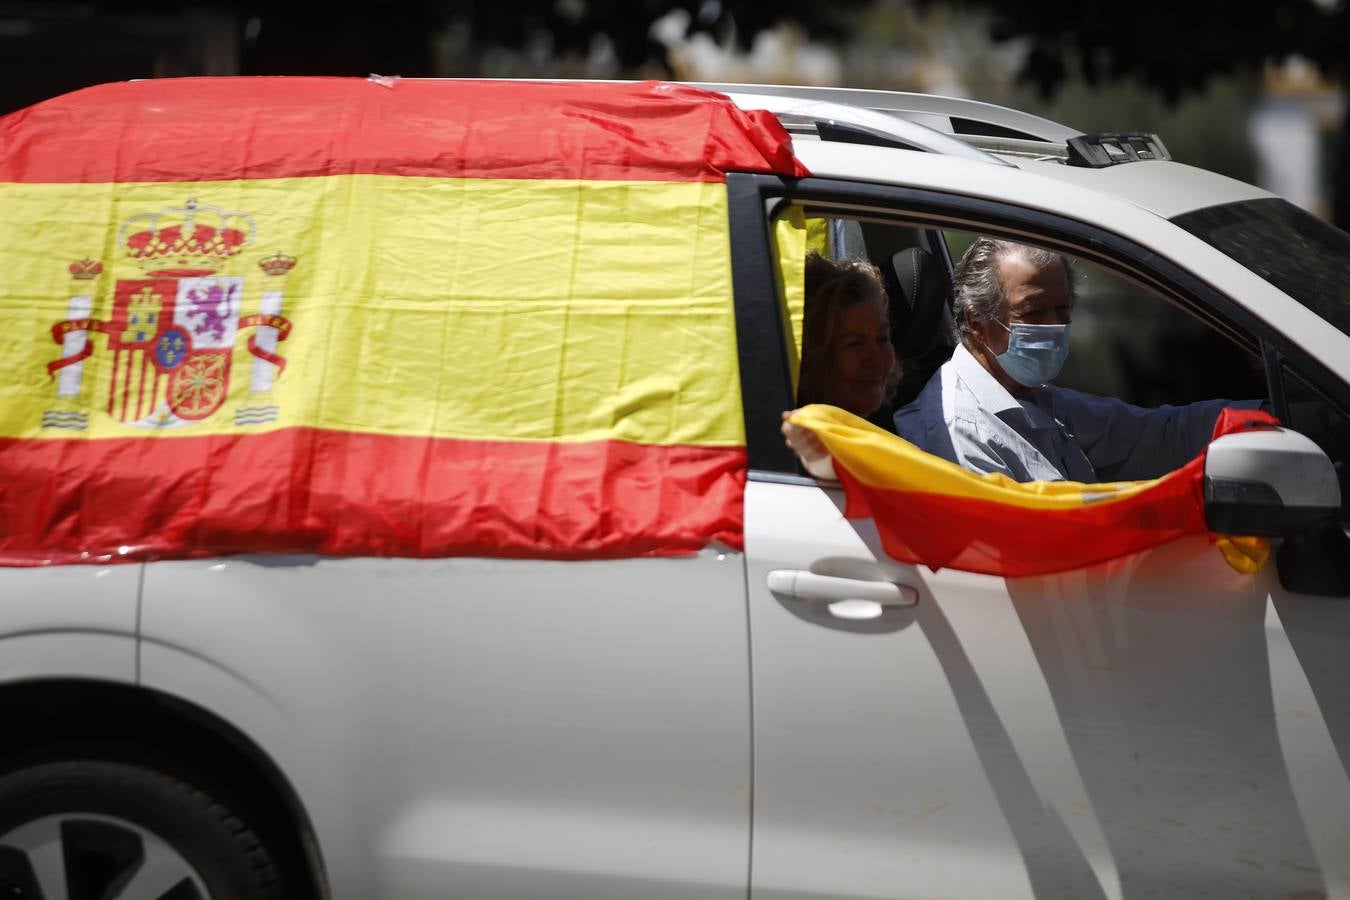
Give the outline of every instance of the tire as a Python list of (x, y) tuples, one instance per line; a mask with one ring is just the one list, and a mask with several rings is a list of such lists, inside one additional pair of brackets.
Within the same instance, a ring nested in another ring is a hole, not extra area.
[(91, 759), (62, 761), (29, 766), (0, 776), (0, 898), (7, 900), (274, 900), (283, 896), (277, 866), (254, 832), (226, 805), (177, 777), (137, 765)]

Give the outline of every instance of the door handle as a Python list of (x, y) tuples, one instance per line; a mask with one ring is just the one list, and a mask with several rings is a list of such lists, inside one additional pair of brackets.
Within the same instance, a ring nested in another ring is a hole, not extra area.
[(803, 570), (782, 570), (769, 571), (766, 581), (768, 589), (775, 594), (805, 601), (830, 604), (842, 601), (860, 600), (873, 602), (884, 607), (907, 607), (916, 605), (919, 598), (917, 590), (911, 587), (887, 581), (864, 580), (823, 575)]

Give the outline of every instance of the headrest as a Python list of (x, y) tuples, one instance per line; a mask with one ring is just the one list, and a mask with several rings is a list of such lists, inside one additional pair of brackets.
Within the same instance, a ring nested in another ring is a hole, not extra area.
[(949, 307), (950, 277), (943, 264), (929, 252), (919, 247), (910, 247), (895, 253), (883, 272), (891, 305), (892, 340), (900, 359), (922, 356), (943, 336), (944, 311)]

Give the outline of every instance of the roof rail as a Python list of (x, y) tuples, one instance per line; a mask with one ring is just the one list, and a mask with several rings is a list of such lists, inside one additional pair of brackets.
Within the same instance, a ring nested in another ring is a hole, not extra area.
[(714, 86), (711, 88), (727, 94), (741, 109), (761, 109), (774, 113), (791, 132), (795, 125), (808, 125), (823, 140), (895, 146), (1000, 165), (1012, 165), (1005, 160), (970, 145), (948, 134), (921, 123), (868, 109), (819, 99), (774, 94), (764, 91), (745, 92), (729, 89), (735, 86)]
[(872, 110), (924, 125), (946, 134), (1047, 142), (1061, 145), (1083, 132), (1038, 116), (984, 102), (936, 95), (875, 90), (771, 85), (690, 82), (694, 86), (731, 94), (761, 94), (846, 105)]
[[(685, 84), (726, 94), (742, 109), (761, 109), (776, 115), (790, 132), (799, 134), (808, 129), (822, 140), (900, 147), (1006, 166), (1012, 163), (979, 147), (980, 140), (963, 140), (953, 136), (961, 133), (934, 127), (942, 117), (929, 115), (930, 122), (921, 121), (922, 116), (883, 106), (872, 107), (843, 101), (850, 97), (914, 98), (920, 101), (944, 101), (1002, 110), (988, 104), (916, 94), (903, 94), (895, 92), (746, 84), (679, 82)], [(1014, 130), (999, 133), (997, 138), (983, 139), (995, 146), (990, 149), (1006, 150), (1002, 145), (1021, 134)], [(1004, 109), (1009, 116), (1036, 121), (1073, 135), (1080, 134), (1036, 117)], [(576, 79), (503, 79), (510, 80), (570, 81)], [(1020, 155), (1034, 155), (1025, 151)]]

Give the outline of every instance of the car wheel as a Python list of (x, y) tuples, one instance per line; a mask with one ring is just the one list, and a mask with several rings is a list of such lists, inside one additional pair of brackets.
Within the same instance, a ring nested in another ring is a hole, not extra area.
[(274, 860), (249, 827), (225, 804), (180, 779), (142, 766), (95, 760), (75, 760), (35, 765), (0, 776), (0, 899), (9, 900), (269, 900), (283, 896)]

